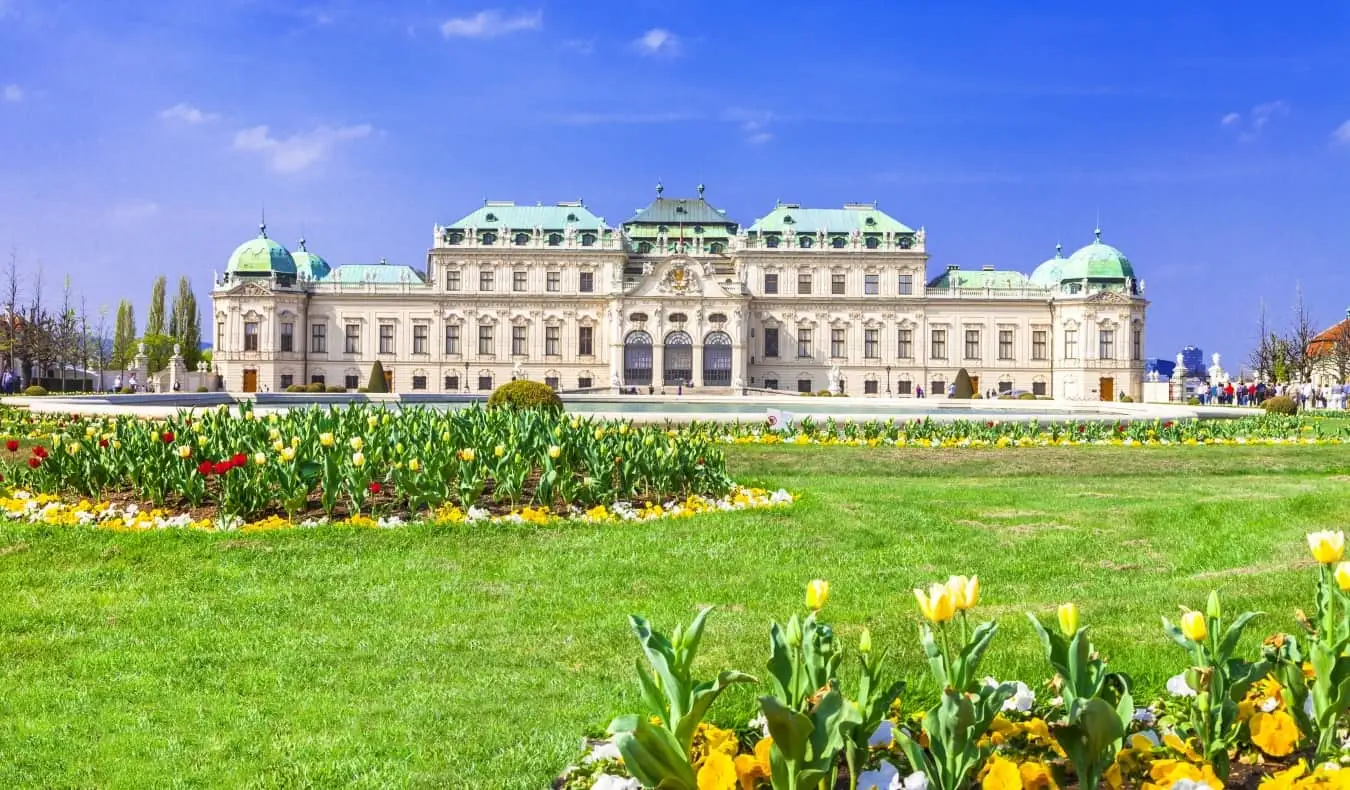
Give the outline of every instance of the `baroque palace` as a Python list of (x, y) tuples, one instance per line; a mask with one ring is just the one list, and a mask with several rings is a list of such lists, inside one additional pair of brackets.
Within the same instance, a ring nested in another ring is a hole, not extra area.
[(237, 248), (214, 283), (215, 365), (229, 391), (275, 391), (310, 382), (353, 389), (366, 385), (373, 363), (380, 360), (392, 392), (483, 393), (515, 377), (538, 380), (565, 391), (637, 391), (812, 392), (826, 389), (858, 396), (944, 395), (962, 367), (982, 393), (1022, 393), (1077, 401), (1141, 397), (1146, 299), (1127, 256), (1097, 237), (1066, 258), (1059, 251), (1028, 274), (989, 266), (968, 270), (949, 264), (929, 278), (925, 230), (908, 227), (867, 202), (829, 210), (782, 202), (746, 227), (706, 201), (702, 184), (694, 197), (667, 198), (658, 184), (656, 199), (618, 227), (610, 226), (579, 201), (536, 206), (490, 201), (450, 225), (435, 227), (424, 271), (406, 265), (330, 265), (301, 242), (294, 253), (262, 232)]

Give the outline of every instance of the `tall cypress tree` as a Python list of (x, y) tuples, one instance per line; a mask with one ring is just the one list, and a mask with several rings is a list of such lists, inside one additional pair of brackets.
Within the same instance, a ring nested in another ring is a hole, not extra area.
[(124, 370), (131, 365), (134, 359), (137, 333), (133, 306), (129, 301), (124, 299), (119, 303), (115, 321), (111, 365), (120, 370)]
[(168, 333), (176, 344), (180, 346), (185, 365), (190, 370), (194, 369), (200, 359), (200, 319), (195, 296), (188, 278), (185, 276), (180, 278), (177, 292), (173, 300), (169, 318)]
[(154, 281), (145, 330), (145, 335), (162, 335), (165, 331), (165, 313), (166, 279), (162, 274)]

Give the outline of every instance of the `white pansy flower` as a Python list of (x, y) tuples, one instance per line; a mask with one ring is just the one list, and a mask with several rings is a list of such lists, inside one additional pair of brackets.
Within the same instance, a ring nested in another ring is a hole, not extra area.
[(899, 779), (898, 769), (888, 761), (882, 759), (876, 769), (861, 772), (858, 776), (857, 790), (891, 790)]
[(1175, 696), (1186, 697), (1192, 697), (1196, 696), (1195, 690), (1190, 687), (1183, 672), (1172, 677), (1167, 681), (1166, 686), (1167, 691)]
[(1133, 721), (1141, 723), (1144, 727), (1152, 727), (1156, 722), (1156, 716), (1152, 710), (1148, 708), (1136, 708), (1132, 717)]
[(761, 713), (748, 721), (747, 726), (751, 729), (756, 729), (760, 731), (764, 737), (769, 737), (767, 720), (763, 713)]
[(595, 744), (587, 755), (582, 759), (583, 765), (602, 760), (620, 759), (621, 755), (616, 745), (611, 741), (606, 741), (601, 743)]
[[(1015, 688), (1015, 693), (1003, 703), (1002, 708), (1003, 712), (1014, 712), (1027, 713), (1031, 711), (1035, 701), (1035, 694), (1026, 684), (1020, 681), (1011, 681)], [(984, 684), (989, 687), (996, 688), (1002, 684), (993, 677), (985, 677)]]
[(889, 748), (894, 742), (894, 725), (888, 720), (882, 720), (870, 738), (868, 744), (870, 748)]
[(1273, 712), (1279, 705), (1279, 700), (1275, 697), (1266, 697), (1259, 705), (1261, 711), (1268, 713)]
[(641, 790), (641, 784), (638, 780), (631, 778), (627, 778), (609, 774), (602, 774), (596, 778), (592, 786), (592, 790)]

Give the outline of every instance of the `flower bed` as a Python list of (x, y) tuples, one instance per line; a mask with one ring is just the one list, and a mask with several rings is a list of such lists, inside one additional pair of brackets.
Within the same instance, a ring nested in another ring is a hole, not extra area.
[(687, 512), (765, 498), (738, 487), (728, 476), (722, 451), (700, 434), (571, 417), (556, 412), (471, 408), (453, 412), (413, 408), (396, 411), (358, 406), (342, 409), (307, 409), (258, 417), (247, 407), (237, 416), (225, 409), (158, 420), (72, 416), (37, 426), (41, 433), (7, 413), (5, 448), (8, 481), (17, 489), (40, 495), (100, 499), (123, 512), (131, 505), (227, 525), (280, 516), (291, 522), (432, 517), (439, 520), (544, 519), (567, 515), (595, 519), (642, 517), (674, 507)]
[[(1167, 683), (1171, 697), (1142, 706), (1129, 677), (1103, 660), (1074, 604), (1061, 604), (1050, 623), (1028, 612), (1046, 658), (1044, 678), (1030, 683), (986, 678), (979, 668), (997, 633), (998, 624), (973, 619), (981, 595), (978, 577), (956, 577), (914, 591), (922, 621), (919, 640), (939, 698), (925, 710), (912, 710), (902, 700), (905, 686), (866, 630), (850, 652), (821, 616), (831, 593), (828, 583), (818, 579), (807, 586), (805, 613), (771, 625), (766, 679), (728, 670), (701, 681), (693, 669), (711, 606), (667, 637), (638, 615), (630, 618), (646, 662), (637, 666), (642, 712), (613, 719), (606, 740), (587, 743), (585, 757), (554, 783), (563, 790), (666, 788), (673, 790), (822, 790), (826, 788), (897, 790), (1012, 790), (1069, 787), (1187, 788), (1253, 787), (1284, 788), (1350, 787), (1350, 750), (1346, 729), (1350, 694), (1350, 562), (1344, 562), (1344, 533), (1322, 532), (1307, 536), (1318, 571), (1309, 617), (1296, 612), (1299, 634), (1274, 633), (1251, 655), (1238, 650), (1243, 631), (1261, 615), (1224, 613), (1217, 594), (1212, 592), (1203, 611), (1185, 610), (1175, 625), (1163, 616), (1161, 635), (1177, 647), (1179, 673)], [(758, 685), (760, 715), (751, 722), (724, 730), (704, 720), (721, 692), (735, 683)], [(845, 689), (838, 669), (851, 651), (859, 668), (857, 682)]]
[(807, 418), (776, 424), (772, 421), (728, 424), (712, 423), (694, 424), (688, 429), (722, 443), (739, 444), (841, 445), (874, 447), (887, 446), (931, 448), (973, 447), (988, 448), (1101, 445), (1128, 446), (1271, 445), (1290, 444), (1309, 445), (1350, 443), (1350, 420), (1329, 418), (1270, 415), (1228, 420), (1147, 420), (1123, 422), (1074, 420), (1045, 422), (1035, 421), (968, 420), (940, 421), (925, 418), (913, 420), (819, 421)]

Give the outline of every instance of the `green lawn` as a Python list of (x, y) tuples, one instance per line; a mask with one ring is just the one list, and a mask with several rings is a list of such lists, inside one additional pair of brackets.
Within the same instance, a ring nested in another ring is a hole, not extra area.
[[(790, 488), (803, 497), (793, 508), (633, 526), (452, 530), (417, 527), (383, 532), (330, 529), (254, 535), (116, 534), (67, 529), (0, 525), (0, 787), (374, 787), (539, 788), (575, 755), (581, 733), (638, 704), (631, 675), (635, 646), (624, 616), (644, 612), (663, 630), (704, 604), (719, 605), (704, 641), (705, 667), (762, 671), (768, 621), (800, 608), (803, 584), (818, 575), (834, 585), (826, 614), (848, 644), (868, 624), (878, 645), (898, 650), (907, 676), (919, 678), (913, 586), (954, 573), (979, 573), (985, 590), (979, 613), (1003, 623), (987, 666), (993, 674), (1035, 681), (1045, 677), (1023, 610), (1050, 613), (1061, 600), (1077, 600), (1107, 656), (1152, 693), (1181, 666), (1182, 653), (1162, 636), (1157, 619), (1219, 587), (1229, 608), (1258, 607), (1270, 612), (1253, 630), (1291, 629), (1291, 609), (1309, 605), (1310, 573), (1303, 533), (1350, 523), (1350, 456), (1343, 447), (1058, 448), (1009, 451), (748, 447), (728, 451), (737, 479)], [(752, 693), (739, 689), (714, 708), (714, 718), (729, 724), (751, 712)]]

